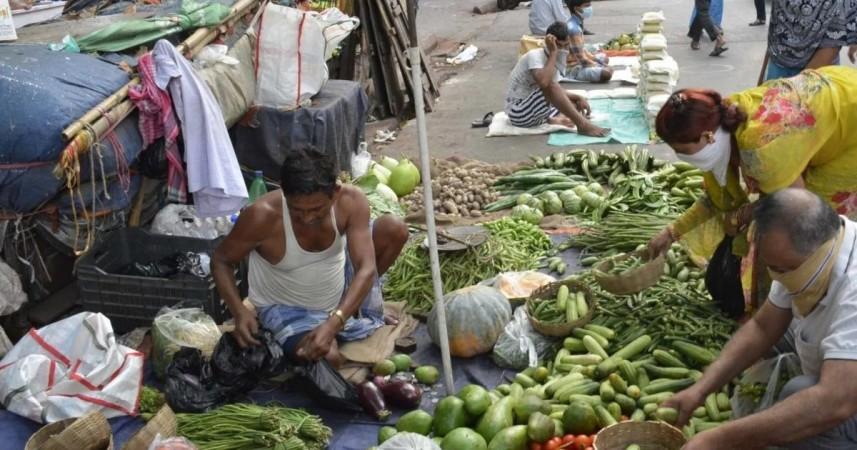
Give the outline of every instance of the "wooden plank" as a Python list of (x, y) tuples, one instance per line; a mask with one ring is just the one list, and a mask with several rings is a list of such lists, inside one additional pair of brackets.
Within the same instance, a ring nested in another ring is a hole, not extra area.
[[(391, 7), (391, 11), (394, 17), (394, 22), (397, 29), (396, 35), (403, 46), (406, 48), (410, 48), (409, 29), (409, 22), (407, 16), (407, 12), (406, 5), (403, 5), (402, 0), (394, 0), (394, 4)], [(428, 81), (427, 85), (432, 96), (436, 97), (440, 95), (439, 90), (439, 86), (435, 79), (432, 67), (430, 65), (430, 60), (427, 58), (422, 49), (420, 49), (421, 58), (420, 62), (422, 70), (426, 75)]]
[(388, 98), (391, 99), (390, 104), (391, 113), (397, 117), (404, 118), (405, 106), (405, 100), (400, 88), (398, 74), (396, 68), (395, 56), (390, 53), (388, 44), (383, 26), (381, 15), (382, 13), (372, 1), (367, 1), (370, 23), (373, 30), (373, 42), (375, 51), (379, 58), (384, 80), (384, 87), (387, 92)]
[[(407, 30), (407, 21), (404, 12), (401, 8), (401, 4), (395, 4), (391, 5), (387, 0), (378, 0), (388, 7), (388, 11), (391, 15), (386, 24), (389, 28), (390, 35), (395, 37), (393, 47), (399, 49), (398, 53), (402, 55), (402, 71), (408, 74), (408, 86), (410, 91), (414, 92), (414, 84), (410, 74), (410, 62), (406, 52), (410, 45)], [(429, 74), (427, 82), (423, 82), (423, 92), (426, 108), (429, 112), (433, 111), (435, 100), (439, 93), (433, 83), (435, 82)], [(420, 64), (423, 73), (430, 74), (430, 69), (426, 64), (425, 57), (421, 52)]]
[(395, 115), (393, 108), (393, 100), (388, 94), (385, 84), (384, 75), (380, 55), (377, 51), (374, 41), (374, 32), (371, 20), (371, 12), (368, 7), (366, 0), (362, 0), (355, 5), (358, 9), (362, 24), (362, 33), (365, 44), (363, 51), (366, 53), (369, 66), (369, 72), (368, 76), (371, 80), (374, 86), (373, 99), (376, 107), (380, 108), (380, 114), (385, 117)]

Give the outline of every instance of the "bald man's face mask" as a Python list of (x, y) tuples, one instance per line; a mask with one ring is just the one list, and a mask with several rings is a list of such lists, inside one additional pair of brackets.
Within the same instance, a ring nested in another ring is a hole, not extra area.
[(779, 282), (785, 287), (791, 297), (794, 304), (801, 316), (806, 316), (811, 312), (826, 293), (828, 289), (833, 268), (844, 238), (844, 226), (836, 237), (823, 244), (796, 269), (789, 272), (777, 272), (769, 269), (769, 274), (773, 280)]

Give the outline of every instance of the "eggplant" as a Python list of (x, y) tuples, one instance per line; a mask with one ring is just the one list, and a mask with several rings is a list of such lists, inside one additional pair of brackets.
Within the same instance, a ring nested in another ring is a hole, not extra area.
[(382, 376), (378, 375), (380, 376), (374, 376), (372, 379), (373, 384), (374, 384), (379, 388), (383, 388), (385, 385), (389, 383), (389, 381), (388, 377)]
[(390, 403), (396, 406), (407, 409), (413, 409), (419, 407), (421, 402), (422, 392), (417, 386), (409, 382), (401, 380), (396, 380), (386, 383), (381, 389), (385, 399)]
[(387, 409), (383, 394), (379, 388), (371, 381), (366, 381), (357, 386), (358, 399), (361, 406), (366, 413), (371, 415), (380, 421), (385, 421), (391, 415), (391, 411)]

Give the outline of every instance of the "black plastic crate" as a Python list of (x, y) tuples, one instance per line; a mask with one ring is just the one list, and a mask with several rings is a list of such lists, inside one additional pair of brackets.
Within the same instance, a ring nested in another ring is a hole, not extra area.
[[(181, 251), (203, 252), (211, 255), (220, 241), (153, 234), (139, 228), (123, 228), (110, 233), (99, 246), (81, 258), (78, 264), (78, 283), (82, 305), (85, 310), (104, 314), (110, 319), (115, 330), (128, 331), (136, 327), (149, 326), (160, 309), (166, 306), (171, 307), (181, 303), (182, 307), (199, 306), (219, 324), (230, 317), (228, 310), (218, 293), (211, 275), (204, 279), (190, 278), (176, 279), (158, 278), (124, 275), (114, 273), (134, 262), (147, 262), (154, 261)], [(235, 273), (242, 299), (247, 293), (246, 268), (243, 264)]]

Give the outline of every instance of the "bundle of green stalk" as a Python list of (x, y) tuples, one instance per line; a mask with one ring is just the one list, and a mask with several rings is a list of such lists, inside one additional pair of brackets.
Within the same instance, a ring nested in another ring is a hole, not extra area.
[(638, 213), (642, 212), (659, 215), (678, 215), (692, 205), (697, 199), (703, 195), (702, 187), (703, 181), (702, 172), (687, 163), (679, 163), (666, 165), (654, 173), (636, 172), (619, 177), (615, 180), (607, 197), (605, 206), (593, 217), (597, 219), (618, 212), (633, 211)]
[[(502, 272), (531, 270), (537, 267), (539, 258), (551, 247), (551, 241), (538, 226), (508, 217), (483, 224), (490, 233), (488, 240), (481, 245), (452, 253), (441, 253), (440, 258), (441, 274), (445, 293), (479, 283)], [(430, 265), (428, 253), (422, 247), (422, 237), (415, 238), (403, 249), (396, 262), (388, 271), (384, 289), (384, 297), (390, 301), (405, 301), (407, 311), (418, 314), (426, 314), (431, 311), (434, 299)]]
[[(675, 216), (640, 213), (616, 212), (597, 222), (587, 222), (581, 223), (582, 233), (571, 237), (564, 243), (560, 245), (561, 249), (574, 247), (582, 250), (587, 254), (603, 257), (611, 254), (632, 252), (641, 244), (645, 244), (655, 235), (662, 230), (674, 220)], [(597, 262), (598, 258), (585, 260), (587, 266)]]
[(198, 414), (177, 414), (178, 434), (189, 439), (201, 450), (242, 450), (261, 449), (284, 450), (320, 450), (326, 448), (332, 433), (330, 428), (324, 425), (320, 418), (301, 410), (277, 406), (263, 406), (252, 404), (230, 404), (206, 413)]

